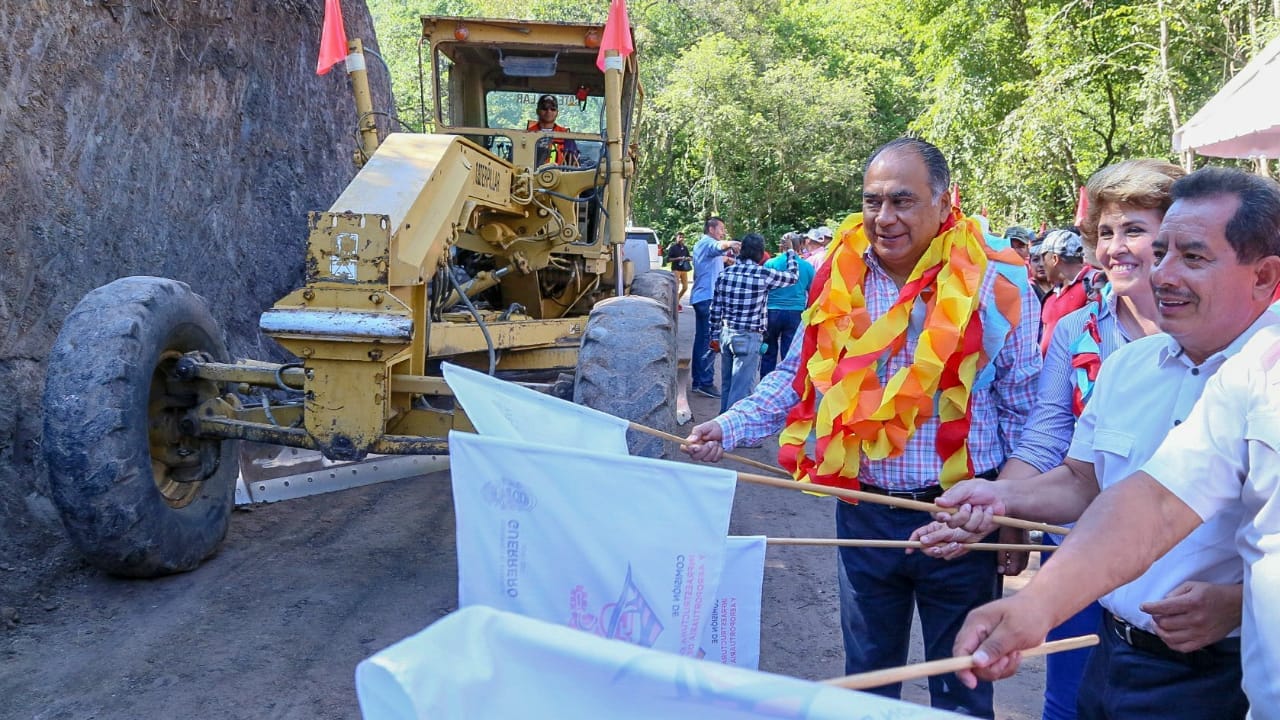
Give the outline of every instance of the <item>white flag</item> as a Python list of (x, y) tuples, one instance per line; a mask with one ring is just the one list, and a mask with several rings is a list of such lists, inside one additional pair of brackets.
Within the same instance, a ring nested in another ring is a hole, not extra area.
[(604, 454), (455, 432), (449, 438), (456, 522), (460, 607), (480, 604), (683, 655), (696, 655), (720, 583), (724, 549), (737, 475), (731, 471), (644, 458)]
[(628, 424), (626, 420), (455, 365), (445, 363), (442, 368), (445, 380), (474, 426), (482, 434), (559, 447), (584, 448), (606, 453), (629, 454), (626, 438)]
[(803, 680), (687, 658), (568, 630), (560, 626), (482, 607), (471, 607), (454, 612), (417, 634), (387, 648), (360, 663), (356, 670), (356, 688), (364, 720), (474, 720), (478, 718), (608, 718), (612, 720), (740, 720), (764, 718), (792, 718), (798, 720), (846, 720), (850, 718), (893, 718), (897, 720), (937, 720), (962, 717), (944, 711)]
[(762, 589), (767, 538), (763, 536), (727, 537), (721, 583), (703, 636), (702, 649), (707, 660), (754, 669), (759, 666)]

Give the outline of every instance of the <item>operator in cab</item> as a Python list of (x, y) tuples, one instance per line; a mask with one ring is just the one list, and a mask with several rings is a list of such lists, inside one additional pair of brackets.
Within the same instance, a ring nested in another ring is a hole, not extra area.
[[(536, 153), (536, 162), (538, 166), (547, 164), (577, 167), (579, 163), (579, 152), (575, 141), (566, 139), (552, 138), (539, 140)], [(554, 95), (547, 94), (539, 97), (537, 104), (537, 119), (529, 120), (526, 131), (557, 132), (570, 132), (569, 128), (561, 126), (556, 122), (558, 115), (558, 102)]]

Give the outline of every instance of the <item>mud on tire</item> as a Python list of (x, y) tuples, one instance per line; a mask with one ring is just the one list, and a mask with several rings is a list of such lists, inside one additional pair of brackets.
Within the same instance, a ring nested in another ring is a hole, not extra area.
[[(639, 424), (671, 433), (675, 432), (676, 358), (676, 339), (673, 313), (653, 299), (633, 295), (603, 300), (593, 307), (583, 337), (577, 369), (573, 401)], [(669, 457), (672, 449), (665, 440), (630, 430), (627, 442), (632, 454), (647, 457)], [(590, 438), (583, 438), (584, 446), (590, 448)]]
[(172, 370), (184, 353), (200, 353), (209, 360), (227, 362), (228, 354), (223, 336), (206, 303), (184, 283), (155, 277), (129, 277), (114, 281), (87, 294), (67, 318), (51, 351), (45, 384), (43, 445), (54, 503), (74, 544), (93, 564), (115, 575), (150, 577), (189, 570), (214, 553), (226, 533), (234, 500), (234, 485), (237, 474), (235, 442), (203, 440), (184, 434), (178, 426), (188, 410), (219, 393), (216, 385), (202, 380), (179, 380)]

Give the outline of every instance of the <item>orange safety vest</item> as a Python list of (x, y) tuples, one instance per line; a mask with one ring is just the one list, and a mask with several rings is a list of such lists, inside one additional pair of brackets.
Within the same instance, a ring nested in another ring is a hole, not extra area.
[[(550, 153), (546, 162), (557, 165), (562, 164), (567, 160), (566, 151), (566, 144), (564, 139), (556, 138), (549, 143), (550, 147)], [(542, 129), (538, 120), (532, 120), (528, 122), (526, 130), (531, 131), (556, 132), (570, 132), (569, 128), (554, 124), (551, 130)]]

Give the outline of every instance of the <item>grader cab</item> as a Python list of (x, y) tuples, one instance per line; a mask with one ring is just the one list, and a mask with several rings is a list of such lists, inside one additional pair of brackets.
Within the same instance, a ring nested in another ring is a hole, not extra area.
[[(445, 455), (448, 430), (471, 428), (440, 375), (441, 362), (454, 362), (507, 378), (556, 386), (576, 401), (662, 430), (675, 428), (675, 284), (671, 274), (634, 267), (622, 254), (635, 159), (633, 132), (641, 94), (634, 58), (608, 53), (603, 72), (596, 66), (601, 25), (424, 16), (422, 45), (431, 96), (428, 134), (392, 133), (379, 145), (357, 40), (348, 59), (359, 119), (358, 174), (328, 210), (311, 213), (302, 284), (262, 315), (259, 327), (298, 359), (284, 364), (229, 358), (222, 332), (204, 300), (182, 282), (152, 277), (121, 278), (86, 295), (68, 317), (50, 355), (45, 395), (44, 445), (54, 500), (74, 543), (91, 562), (112, 573), (144, 577), (192, 569), (214, 552), (227, 531), (239, 474), (238, 442), (324, 454), (324, 464), (361, 461), (370, 455)], [(635, 439), (633, 453), (660, 455), (661, 441)]]

